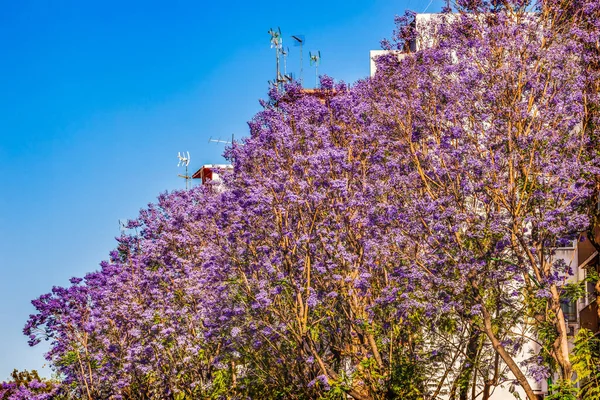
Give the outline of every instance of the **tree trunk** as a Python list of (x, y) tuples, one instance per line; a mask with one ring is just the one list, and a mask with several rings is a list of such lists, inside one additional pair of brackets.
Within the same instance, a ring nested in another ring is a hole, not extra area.
[(505, 349), (494, 333), (491, 321), (491, 317), (486, 307), (482, 305), (482, 311), (484, 323), (483, 330), (490, 340), (494, 349), (504, 361), (519, 383), (525, 392), (526, 395), (529, 400), (538, 400), (525, 376), (510, 354)]
[(560, 306), (560, 295), (555, 285), (553, 285), (550, 290), (552, 295), (552, 309), (556, 314), (555, 326), (558, 332), (558, 336), (553, 345), (553, 349), (555, 354), (556, 360), (559, 365), (561, 370), (562, 378), (566, 380), (571, 380), (572, 376), (572, 366), (569, 358), (570, 354), (568, 339), (568, 332), (564, 314)]
[(481, 333), (477, 328), (472, 325), (470, 329), (469, 338), (466, 350), (465, 359), (461, 368), (461, 371), (458, 379), (459, 383), (459, 400), (468, 400), (468, 394), (470, 386), (469, 384), (471, 380), (478, 351), (478, 346)]

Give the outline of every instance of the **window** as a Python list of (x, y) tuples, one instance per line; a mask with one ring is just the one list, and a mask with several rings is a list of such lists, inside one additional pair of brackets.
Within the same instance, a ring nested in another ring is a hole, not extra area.
[(565, 319), (569, 322), (577, 322), (577, 315), (576, 302), (565, 299), (561, 300), (561, 308), (565, 317)]

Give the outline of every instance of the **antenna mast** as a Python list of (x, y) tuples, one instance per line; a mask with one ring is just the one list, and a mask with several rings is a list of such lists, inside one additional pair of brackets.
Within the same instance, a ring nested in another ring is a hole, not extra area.
[(295, 35), (291, 36), (294, 41), (294, 45), (300, 47), (300, 79), (301, 87), (303, 84), (303, 45), (305, 42), (305, 36), (303, 35)]
[(292, 74), (287, 75), (287, 57), (289, 53), (289, 48), (286, 49), (284, 48), (281, 49), (281, 54), (283, 57), (284, 68), (284, 72), (281, 76), (278, 82), (278, 84), (280, 87), (284, 84), (291, 81), (292, 79)]
[(287, 77), (287, 57), (289, 53), (289, 48), (282, 48), (281, 52), (283, 56), (284, 70), (283, 76), (286, 77)]
[(279, 27), (276, 31), (271, 28), (268, 32), (271, 37), (270, 44), (271, 42), (271, 48), (276, 48), (276, 73), (275, 84), (279, 90), (280, 87), (280, 83), (282, 79), (280, 69), (280, 54), (282, 50), (282, 42), (281, 31)]
[(185, 179), (186, 185), (186, 190), (190, 189), (189, 188), (188, 186), (191, 181), (191, 176), (189, 176), (188, 171), (188, 166), (190, 161), (190, 157), (189, 152), (178, 152), (177, 158), (178, 156), (179, 161), (177, 166), (179, 167), (181, 166), (185, 166), (185, 175), (183, 175), (179, 174), (178, 176)]
[(309, 52), (310, 64), (315, 66), (315, 88), (318, 88), (318, 68), (320, 64), (321, 60), (321, 54), (319, 50), (315, 53)]

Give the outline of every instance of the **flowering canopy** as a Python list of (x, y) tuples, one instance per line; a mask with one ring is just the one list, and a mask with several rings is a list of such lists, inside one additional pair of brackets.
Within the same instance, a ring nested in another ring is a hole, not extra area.
[[(494, 387), (515, 380), (533, 400), (528, 374), (540, 379), (555, 369), (568, 381), (571, 374), (564, 317), (560, 308), (561, 287), (570, 268), (552, 259), (553, 249), (591, 226), (587, 206), (594, 193), (594, 178), (599, 174), (597, 153), (598, 39), (598, 3), (582, 0), (575, 12), (566, 13), (562, 4), (459, 2), (460, 14), (444, 14), (427, 29), (429, 45), (399, 59), (394, 52), (377, 60), (378, 75), (349, 87), (324, 76), (321, 81), (323, 101), (309, 95), (294, 82), (281, 92), (274, 90), (250, 124), (250, 137), (226, 151), (235, 171), (224, 177), (225, 190), (212, 190), (211, 185), (162, 195), (128, 225), (136, 234), (124, 235), (101, 269), (33, 301), (37, 310), (24, 329), (32, 345), (44, 338), (52, 341), (48, 359), (64, 379), (64, 396), (118, 399), (231, 397), (272, 398), (434, 398), (443, 393), (466, 399), (471, 390), (488, 399)], [(526, 368), (514, 360), (530, 335), (546, 344)], [(422, 33), (413, 31), (410, 17), (398, 20), (397, 48)]]

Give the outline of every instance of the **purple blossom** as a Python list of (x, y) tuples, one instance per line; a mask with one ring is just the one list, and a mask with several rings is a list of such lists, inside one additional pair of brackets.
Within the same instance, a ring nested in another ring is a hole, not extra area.
[[(162, 195), (126, 225), (136, 231), (118, 238), (116, 248), (95, 272), (70, 280), (70, 287), (56, 287), (32, 302), (36, 310), (23, 330), (32, 346), (45, 339), (51, 343), (47, 358), (76, 397), (108, 398), (138, 391), (152, 398), (166, 398), (193, 388), (195, 397), (248, 397), (248, 393), (269, 393), (292, 387), (300, 398), (320, 398), (331, 385), (325, 371), (335, 371), (346, 379), (340, 387), (378, 397), (387, 396), (390, 368), (400, 360), (417, 369), (440, 370), (440, 362), (454, 362), (466, 371), (472, 363), (460, 346), (473, 337), (481, 348), (481, 371), (494, 368), (493, 335), (498, 335), (503, 357), (519, 354), (523, 343), (514, 332), (530, 293), (547, 305), (571, 268), (553, 257), (554, 248), (589, 227), (588, 209), (595, 188), (590, 176), (600, 173), (589, 135), (597, 135), (598, 120), (587, 132), (577, 128), (584, 119), (585, 101), (599, 101), (588, 89), (597, 75), (583, 68), (598, 56), (586, 50), (598, 40), (598, 23), (586, 20), (568, 30), (551, 29), (523, 11), (539, 3), (509, 2), (520, 19), (486, 2), (458, 1), (459, 13), (437, 16), (427, 24), (412, 12), (397, 18), (397, 28), (386, 47), (406, 51), (400, 60), (395, 52), (377, 58), (377, 75), (349, 86), (322, 75), (320, 92), (308, 93), (295, 81), (282, 90), (272, 89), (260, 112), (249, 123), (250, 135), (225, 150), (234, 167), (219, 191), (209, 185)], [(534, 359), (529, 375), (544, 377), (545, 360)], [(227, 381), (221, 394), (217, 382), (232, 371), (240, 378), (236, 386)], [(423, 374), (423, 387), (437, 387), (437, 374)], [(591, 14), (599, 12), (597, 2), (585, 0), (580, 5)], [(490, 331), (481, 321), (487, 314), (492, 319)], [(39, 388), (35, 381), (22, 391)], [(429, 36), (429, 46), (416, 46)]]

